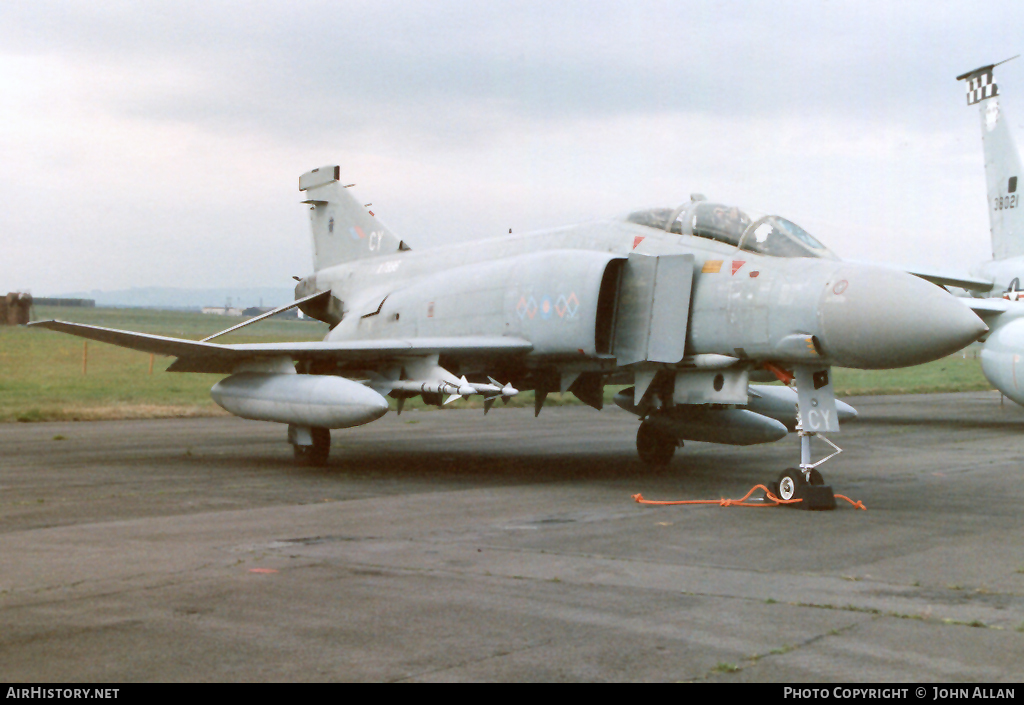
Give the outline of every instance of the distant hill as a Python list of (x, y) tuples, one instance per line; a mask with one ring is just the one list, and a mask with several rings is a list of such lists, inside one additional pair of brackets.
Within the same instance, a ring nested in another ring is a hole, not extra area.
[(143, 287), (112, 291), (90, 291), (62, 292), (51, 296), (62, 298), (83, 298), (95, 300), (96, 306), (105, 307), (184, 309), (198, 309), (204, 306), (230, 306), (244, 308), (260, 306), (273, 308), (294, 301), (294, 290), (290, 288), (274, 287), (189, 289), (166, 287)]

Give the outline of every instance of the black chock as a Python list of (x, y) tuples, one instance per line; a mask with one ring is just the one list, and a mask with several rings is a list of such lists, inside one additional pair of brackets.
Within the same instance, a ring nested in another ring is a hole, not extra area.
[(802, 499), (803, 501), (786, 506), (807, 510), (834, 510), (837, 506), (832, 487), (829, 485), (814, 485), (803, 483), (797, 486), (793, 499)]

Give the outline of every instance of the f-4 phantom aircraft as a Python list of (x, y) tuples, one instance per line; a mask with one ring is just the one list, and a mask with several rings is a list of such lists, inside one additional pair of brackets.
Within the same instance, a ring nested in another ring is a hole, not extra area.
[[(399, 405), (412, 396), (440, 406), (446, 397), (482, 395), (485, 413), (496, 400), (534, 389), (538, 415), (549, 392), (567, 391), (600, 410), (605, 384), (633, 385), (615, 398), (617, 404), (641, 418), (636, 442), (641, 459), (653, 464), (666, 464), (685, 439), (739, 445), (772, 442), (798, 427), (802, 438), (800, 470), (787, 470), (779, 480), (783, 499), (822, 479), (810, 460), (809, 437), (838, 430), (840, 415), (854, 412), (834, 399), (830, 366), (878, 369), (915, 365), (945, 356), (969, 344), (987, 329), (977, 316), (944, 290), (902, 271), (842, 262), (814, 237), (788, 219), (710, 202), (697, 193), (679, 206), (638, 211), (618, 219), (425, 250), (414, 249), (393, 234), (341, 183), (341, 167), (330, 165), (302, 174), (298, 183), (311, 216), (315, 271), (298, 282), (295, 303), (231, 328), (226, 333), (293, 306), (331, 326), (323, 342), (229, 345), (156, 336), (55, 321), (33, 324), (146, 352), (177, 357), (168, 371), (227, 373), (210, 391), (217, 404), (240, 417), (285, 423), (298, 459), (323, 464), (329, 453), (330, 431), (372, 422), (388, 410), (387, 394)], [(775, 378), (795, 382), (796, 389), (748, 383)]]

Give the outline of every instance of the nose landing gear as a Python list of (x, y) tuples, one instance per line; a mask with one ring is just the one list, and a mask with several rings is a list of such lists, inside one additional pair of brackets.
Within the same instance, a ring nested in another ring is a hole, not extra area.
[[(797, 428), (801, 445), (801, 462), (799, 468), (789, 468), (782, 472), (777, 482), (771, 484), (770, 488), (775, 496), (783, 500), (801, 499), (803, 501), (788, 505), (808, 510), (827, 510), (836, 508), (835, 496), (830, 485), (826, 485), (817, 467), (843, 451), (823, 435), (803, 430), (798, 420)], [(834, 452), (815, 463), (810, 463), (811, 455), (810, 445), (811, 437), (819, 437), (833, 448)]]

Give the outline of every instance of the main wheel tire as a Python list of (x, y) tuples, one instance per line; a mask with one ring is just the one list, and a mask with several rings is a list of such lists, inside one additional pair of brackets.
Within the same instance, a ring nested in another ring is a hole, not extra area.
[(293, 445), (295, 459), (302, 465), (319, 467), (325, 465), (329, 456), (331, 442), (329, 429), (325, 428), (313, 427), (311, 431), (313, 445), (307, 446)]
[(659, 467), (667, 465), (671, 460), (678, 444), (677, 439), (649, 422), (645, 421), (640, 426), (638, 430), (636, 444), (640, 460), (645, 464), (650, 466)]
[(784, 500), (792, 500), (798, 492), (798, 488), (807, 484), (801, 471), (794, 468), (789, 468), (781, 473), (778, 482), (778, 498)]
[(811, 469), (810, 473), (809, 484), (815, 486), (823, 486), (825, 483), (823, 477), (820, 472), (816, 469)]

